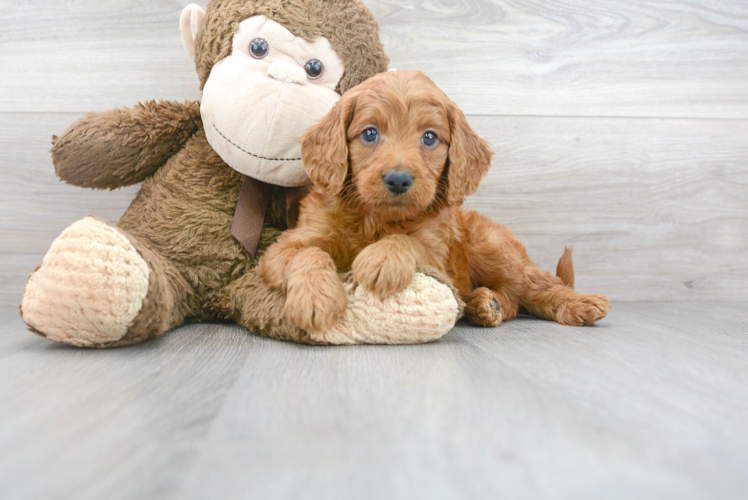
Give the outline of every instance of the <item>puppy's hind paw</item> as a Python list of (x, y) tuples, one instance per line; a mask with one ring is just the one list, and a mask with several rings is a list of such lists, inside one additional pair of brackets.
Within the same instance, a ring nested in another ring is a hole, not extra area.
[(494, 327), (498, 326), (502, 323), (503, 317), (502, 311), (499, 303), (489, 289), (484, 287), (481, 287), (474, 290), (467, 299), (465, 313), (469, 322), (476, 325), (490, 327)]
[(595, 322), (605, 317), (610, 309), (610, 303), (607, 296), (596, 294), (575, 294), (574, 297), (559, 306), (556, 312), (556, 319), (560, 324), (575, 326), (591, 325)]

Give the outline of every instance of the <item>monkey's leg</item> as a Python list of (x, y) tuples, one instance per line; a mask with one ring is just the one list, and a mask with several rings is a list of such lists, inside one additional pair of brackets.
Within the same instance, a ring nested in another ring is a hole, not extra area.
[(108, 347), (132, 344), (163, 333), (180, 324), (186, 315), (188, 287), (179, 274), (167, 260), (149, 249), (135, 237), (97, 218), (87, 217), (68, 227), (53, 243), (42, 263), (29, 277), (20, 309), (21, 317), (34, 332), (61, 343), (85, 347)]
[(222, 293), (217, 308), (227, 316), (246, 328), (262, 335), (292, 341), (315, 344), (410, 344), (430, 342), (443, 336), (453, 327), (461, 312), (461, 304), (451, 287), (432, 270), (422, 269), (407, 288), (383, 299), (354, 285), (350, 276), (344, 278), (347, 295), (347, 308), (342, 319), (333, 327), (317, 333), (309, 333), (296, 327), (289, 322), (285, 314), (285, 298), (282, 292), (267, 285), (256, 270), (252, 270), (228, 286)]

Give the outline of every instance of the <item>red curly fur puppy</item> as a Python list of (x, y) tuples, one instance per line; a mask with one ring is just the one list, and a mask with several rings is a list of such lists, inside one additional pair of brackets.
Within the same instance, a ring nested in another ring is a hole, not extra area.
[(284, 233), (266, 252), (258, 268), (267, 283), (286, 292), (286, 315), (298, 326), (314, 333), (332, 327), (346, 310), (346, 293), (337, 273), (352, 270), (354, 278), (361, 286), (383, 297), (408, 287), (419, 265), (433, 266), (449, 276), (467, 304), (466, 317), (476, 325), (495, 326), (516, 316), (520, 306), (538, 316), (569, 325), (588, 325), (605, 316), (610, 308), (607, 296), (575, 293), (570, 251), (562, 256), (556, 276), (537, 268), (530, 260), (523, 245), (506, 228), (477, 213), (460, 208), (466, 196), (474, 192), (490, 167), (492, 154), (488, 144), (471, 129), (463, 113), (421, 72), (388, 72), (377, 75), (347, 92), (323, 120), (308, 130), (301, 139), (303, 162), (316, 189), (304, 199), (297, 228)]

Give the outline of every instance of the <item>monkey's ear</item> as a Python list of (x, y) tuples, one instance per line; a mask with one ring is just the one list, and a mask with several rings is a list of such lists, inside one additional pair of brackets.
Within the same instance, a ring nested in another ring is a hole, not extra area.
[(189, 4), (182, 12), (180, 19), (180, 23), (181, 37), (184, 48), (193, 60), (195, 60), (195, 39), (201, 23), (207, 13), (199, 6), (194, 4)]
[(340, 99), (328, 114), (323, 117), (320, 122), (309, 128), (299, 140), (301, 147), (303, 163), (307, 174), (317, 189), (330, 196), (337, 195), (342, 189), (348, 173), (348, 153), (347, 130), (350, 124), (355, 103), (355, 96), (349, 91)]
[(455, 104), (450, 102), (447, 108), (447, 112), (450, 125), (451, 139), (448, 156), (448, 169), (447, 178), (448, 182), (447, 201), (449, 205), (460, 205), (466, 197), (474, 193), (490, 168), (493, 154), (488, 143), (483, 139), (471, 128), (463, 113)]

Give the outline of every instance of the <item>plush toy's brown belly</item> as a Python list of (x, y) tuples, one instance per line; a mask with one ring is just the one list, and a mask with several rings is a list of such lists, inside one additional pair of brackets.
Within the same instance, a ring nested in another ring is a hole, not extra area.
[(207, 142), (204, 131), (200, 130), (185, 146), (183, 150), (173, 156), (153, 177), (146, 180), (138, 194), (117, 225), (140, 239), (153, 250), (172, 263), (193, 289), (197, 305), (201, 310), (213, 295), (254, 267), (263, 250), (273, 242), (286, 227), (285, 212), (285, 195), (280, 188), (274, 189), (268, 209), (256, 260), (252, 258), (230, 232), (243, 176), (225, 164)]

